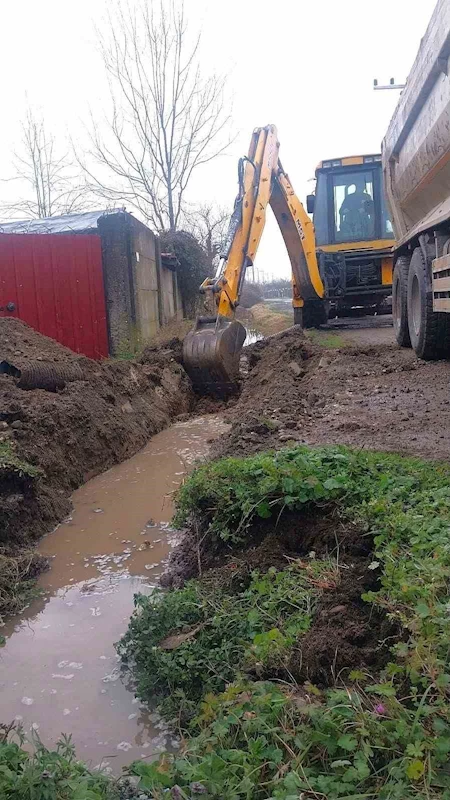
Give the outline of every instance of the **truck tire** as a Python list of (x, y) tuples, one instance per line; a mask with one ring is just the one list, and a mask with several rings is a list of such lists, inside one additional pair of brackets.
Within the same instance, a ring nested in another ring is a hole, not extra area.
[(412, 346), (417, 356), (425, 360), (432, 360), (444, 357), (449, 354), (449, 338), (450, 324), (449, 315), (433, 312), (433, 304), (431, 280), (428, 260), (431, 264), (431, 256), (426, 259), (421, 248), (419, 247), (414, 250), (409, 269), (407, 297), (409, 332)]
[(409, 256), (403, 255), (398, 257), (394, 269), (392, 285), (392, 311), (394, 332), (397, 342), (400, 347), (411, 347), (411, 341), (409, 332), (407, 299), (408, 273), (411, 260)]

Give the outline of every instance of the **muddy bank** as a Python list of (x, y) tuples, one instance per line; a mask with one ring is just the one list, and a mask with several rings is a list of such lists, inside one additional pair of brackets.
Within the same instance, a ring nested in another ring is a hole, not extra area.
[[(170, 344), (162, 348), (147, 348), (138, 362), (120, 361), (98, 363), (75, 354), (15, 319), (0, 319), (0, 360), (7, 359), (22, 369), (32, 362), (44, 367), (56, 364), (77, 365), (81, 370), (83, 379), (67, 383), (64, 389), (54, 392), (37, 389), (29, 391), (18, 388), (14, 378), (5, 374), (0, 374), (0, 443), (2, 456), (0, 474), (0, 541), (3, 546), (22, 545), (48, 531), (70, 511), (69, 494), (93, 475), (129, 457), (178, 415), (189, 411), (192, 404), (190, 383), (180, 364), (180, 349)], [(12, 455), (22, 463), (37, 469), (37, 475), (12, 467)]]
[(218, 444), (215, 451), (217, 455), (240, 455), (283, 446), (291, 440), (308, 444), (336, 443), (445, 460), (450, 457), (450, 361), (425, 362), (417, 359), (413, 351), (386, 344), (372, 345), (365, 342), (335, 349), (325, 349), (303, 337), (301, 332), (292, 328), (278, 335), (256, 343), (249, 348), (241, 396), (235, 405), (227, 410), (226, 415), (233, 425), (230, 435)]
[[(309, 681), (323, 688), (348, 679), (351, 670), (369, 670), (372, 675), (378, 674), (390, 659), (390, 649), (401, 634), (399, 625), (391, 620), (383, 610), (363, 601), (362, 594), (380, 589), (379, 575), (373, 568), (373, 537), (359, 525), (343, 518), (335, 506), (285, 513), (277, 519), (255, 520), (246, 532), (244, 541), (239, 544), (227, 542), (208, 535), (202, 523), (206, 520), (200, 510), (181, 546), (176, 549), (171, 558), (169, 571), (162, 578), (163, 585), (181, 589), (188, 578), (199, 578), (204, 592), (216, 597), (222, 593), (244, 597), (256, 575), (264, 576), (270, 570), (281, 572), (293, 566), (309, 578), (317, 594), (309, 630), (301, 632), (297, 641), (281, 664), (277, 660), (265, 667), (258, 666), (249, 672), (255, 679), (293, 681), (300, 684)], [(317, 573), (317, 564), (329, 564), (327, 571)], [(295, 604), (290, 611), (295, 614)]]

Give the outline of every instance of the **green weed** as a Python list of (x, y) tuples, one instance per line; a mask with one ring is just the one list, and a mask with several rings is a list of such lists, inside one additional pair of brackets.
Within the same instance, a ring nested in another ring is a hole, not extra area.
[[(299, 636), (308, 630), (318, 594), (318, 578), (331, 570), (330, 563), (311, 562), (311, 570), (302, 570), (296, 564), (281, 573), (272, 568), (264, 575), (253, 574), (248, 588), (237, 594), (211, 589), (197, 581), (190, 581), (182, 590), (166, 593), (157, 590), (150, 596), (139, 595), (135, 597), (136, 611), (131, 620), (127, 633), (118, 645), (118, 650), (124, 660), (132, 664), (139, 695), (149, 701), (158, 702), (163, 713), (170, 718), (177, 717), (183, 724), (196, 713), (199, 701), (206, 693), (223, 691), (227, 683), (233, 680), (240, 671), (279, 670)], [(166, 637), (180, 636), (174, 648)]]
[(402, 658), (408, 658), (408, 675), (425, 687), (430, 677), (450, 673), (446, 643), (450, 637), (450, 617), (447, 587), (450, 577), (450, 467), (389, 454), (354, 452), (342, 447), (325, 447), (313, 449), (298, 446), (274, 453), (262, 454), (246, 459), (226, 459), (201, 466), (182, 486), (178, 498), (177, 522), (185, 525), (192, 515), (199, 515), (207, 536), (228, 541), (243, 541), (249, 526), (258, 516), (279, 519), (285, 509), (297, 510), (333, 504), (343, 516), (357, 522), (374, 535), (377, 562), (382, 572), (381, 589), (367, 595), (366, 599), (380, 606), (411, 632), (410, 643), (401, 647)]
[(349, 342), (339, 334), (320, 330), (311, 329), (307, 331), (307, 337), (315, 344), (325, 349), (337, 349), (348, 346)]
[(17, 725), (6, 726), (0, 724), (0, 797), (5, 800), (119, 800), (126, 797), (116, 782), (98, 773), (92, 772), (81, 762), (76, 759), (73, 745), (69, 737), (62, 737), (53, 750), (47, 749), (36, 735), (33, 740), (33, 752), (24, 749), (25, 739), (21, 727)]
[(42, 471), (38, 468), (21, 459), (17, 454), (14, 442), (6, 440), (4, 441), (0, 441), (0, 478), (2, 472), (16, 472), (20, 477), (25, 476), (32, 478), (35, 478), (42, 474)]
[(198, 796), (231, 800), (296, 800), (314, 798), (326, 800), (365, 800), (369, 798), (384, 800), (448, 800), (450, 781), (447, 764), (450, 747), (450, 724), (437, 714), (420, 715), (391, 697), (382, 700), (371, 691), (333, 690), (322, 693), (286, 689), (269, 682), (244, 682), (230, 685), (222, 695), (207, 695), (201, 705), (196, 723), (201, 732), (188, 740), (185, 753), (179, 758), (166, 757), (158, 764), (134, 763), (129, 770), (140, 777), (140, 786), (162, 800), (170, 787), (176, 787), (175, 797), (193, 800)]
[(47, 568), (48, 562), (45, 557), (32, 550), (24, 549), (13, 555), (5, 554), (0, 547), (0, 626), (6, 617), (20, 612), (35, 598), (42, 594), (36, 585), (36, 579), (40, 572)]

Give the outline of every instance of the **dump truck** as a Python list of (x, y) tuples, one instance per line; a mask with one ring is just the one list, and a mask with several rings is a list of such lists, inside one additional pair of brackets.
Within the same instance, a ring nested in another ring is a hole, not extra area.
[(450, 355), (450, 57), (450, 4), (448, 0), (438, 1), (382, 144), (382, 164), (386, 199), (395, 234), (394, 265), (392, 299), (395, 336), (400, 346), (413, 348), (417, 355), (424, 359), (434, 359)]

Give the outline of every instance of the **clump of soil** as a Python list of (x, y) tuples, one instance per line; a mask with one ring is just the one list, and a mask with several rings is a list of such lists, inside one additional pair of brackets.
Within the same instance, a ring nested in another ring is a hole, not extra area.
[(226, 411), (226, 418), (233, 426), (229, 435), (221, 439), (213, 450), (215, 455), (247, 455), (298, 439), (297, 422), (310, 412), (308, 377), (320, 361), (321, 351), (308, 341), (300, 329), (291, 328), (274, 336), (259, 341), (244, 349), (241, 362), (242, 390), (238, 400)]
[(244, 542), (236, 544), (208, 536), (198, 521), (192, 521), (192, 525), (171, 555), (167, 571), (162, 578), (163, 585), (180, 586), (187, 580), (194, 577), (200, 577), (226, 586), (228, 580), (249, 582), (250, 575), (253, 570), (266, 571), (272, 566), (284, 570), (291, 559), (309, 555), (313, 551), (318, 557), (350, 552), (366, 557), (372, 551), (372, 539), (351, 522), (343, 522), (334, 506), (319, 510), (312, 509), (301, 512), (284, 512), (277, 522), (273, 519), (256, 519), (246, 533)]
[(25, 391), (19, 388), (11, 375), (0, 374), (0, 444), (10, 443), (21, 460), (38, 468), (41, 474), (33, 479), (18, 476), (16, 471), (1, 470), (0, 475), (2, 541), (9, 546), (24, 545), (49, 530), (70, 511), (69, 495), (77, 487), (95, 474), (133, 455), (154, 434), (171, 422), (177, 415), (189, 412), (193, 403), (190, 382), (180, 364), (180, 349), (173, 341), (162, 348), (148, 348), (138, 361), (112, 361), (96, 362), (74, 353), (16, 319), (0, 319), (0, 360), (10, 361), (21, 369), (31, 362), (68, 364), (77, 363), (81, 367), (83, 379), (68, 383), (62, 391), (51, 392), (40, 389)]

